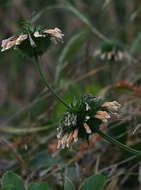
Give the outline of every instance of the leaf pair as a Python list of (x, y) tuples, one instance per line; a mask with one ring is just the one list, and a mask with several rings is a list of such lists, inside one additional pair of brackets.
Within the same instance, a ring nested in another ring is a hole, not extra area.
[[(24, 183), (22, 179), (18, 176), (15, 174), (11, 172), (7, 172), (3, 175), (2, 180), (2, 188), (0, 190), (25, 190)], [(29, 184), (28, 189), (29, 190), (50, 190), (50, 189), (47, 183), (41, 182), (37, 183), (33, 183)]]

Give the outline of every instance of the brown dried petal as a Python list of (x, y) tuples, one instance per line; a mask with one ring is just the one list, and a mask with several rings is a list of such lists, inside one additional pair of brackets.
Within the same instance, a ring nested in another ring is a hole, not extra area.
[(67, 139), (67, 147), (70, 147), (73, 137), (73, 133), (72, 131), (69, 135), (69, 137)]
[(28, 35), (26, 34), (24, 35), (20, 35), (16, 40), (16, 44), (14, 45), (20, 45), (22, 41), (26, 40), (28, 37)]
[(29, 39), (31, 47), (34, 48), (36, 47), (36, 45), (30, 34), (28, 35), (29, 37)]
[(87, 123), (84, 123), (83, 125), (85, 129), (88, 134), (91, 134), (91, 130), (89, 126), (88, 127)]
[(113, 53), (112, 51), (107, 54), (107, 59), (110, 60), (112, 59)]
[(58, 149), (61, 147), (61, 140), (58, 140), (57, 150)]
[(7, 50), (15, 45), (20, 45), (22, 41), (28, 38), (28, 36), (26, 33), (25, 35), (21, 35), (18, 37), (19, 36), (14, 36), (2, 41), (2, 46), (1, 44), (2, 48), (1, 52), (5, 51), (6, 50)]
[(64, 36), (64, 34), (62, 34), (61, 30), (58, 28), (54, 28), (56, 29), (52, 29), (44, 30), (45, 35), (46, 34), (49, 34), (56, 39), (60, 41), (62, 41), (62, 36)]
[(102, 115), (100, 115), (96, 114), (94, 117), (103, 121), (103, 122), (107, 122), (107, 118), (106, 120), (105, 117)]
[(1, 52), (2, 52), (9, 49), (10, 48), (15, 45), (17, 37), (15, 36), (13, 36), (7, 39), (3, 40), (2, 41), (2, 45), (1, 46), (2, 48)]
[(120, 107), (120, 104), (116, 101), (112, 101), (114, 102), (106, 102), (101, 106), (104, 107), (111, 107), (115, 106)]
[(38, 38), (39, 37), (44, 37), (46, 36), (41, 34), (37, 31), (34, 32), (34, 37)]
[(117, 54), (117, 58), (121, 61), (122, 60), (124, 55), (123, 54), (121, 51), (118, 51)]
[(114, 105), (121, 107), (119, 106), (121, 106), (117, 101), (113, 101)]
[(74, 142), (77, 142), (78, 140), (78, 129), (75, 129), (73, 134)]
[(97, 111), (98, 116), (99, 115), (102, 115), (103, 116), (107, 119), (111, 118), (109, 114), (105, 111)]

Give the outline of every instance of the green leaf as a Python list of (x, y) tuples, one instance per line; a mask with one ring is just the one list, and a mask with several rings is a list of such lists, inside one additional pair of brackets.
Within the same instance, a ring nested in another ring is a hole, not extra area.
[(45, 152), (41, 152), (34, 157), (30, 162), (30, 166), (33, 170), (34, 169), (45, 167), (52, 167), (58, 164), (62, 163), (62, 161), (60, 157), (57, 157), (55, 158), (50, 155), (49, 155), (47, 151), (43, 151)]
[(0, 188), (0, 190), (19, 190), (17, 186), (16, 186), (11, 185), (7, 186)]
[(75, 190), (75, 188), (71, 181), (68, 177), (65, 177), (64, 190)]
[(94, 175), (86, 179), (82, 185), (81, 184), (80, 190), (93, 190), (91, 189), (97, 190), (101, 190), (103, 186), (105, 181), (105, 177), (102, 175)]
[(47, 183), (43, 182), (38, 182), (40, 183), (32, 183), (28, 186), (28, 190), (50, 190), (50, 189)]
[(87, 31), (89, 30), (85, 30), (81, 32), (80, 33), (73, 36), (67, 44), (64, 49), (59, 59), (59, 64), (57, 65), (56, 76), (56, 81), (58, 80), (59, 76), (65, 61), (66, 61), (66, 60), (71, 58), (71, 59), (79, 52), (82, 47), (82, 46), (85, 42), (88, 37), (89, 32)]
[[(25, 190), (24, 183), (22, 179), (18, 176), (15, 174), (11, 172), (7, 172), (3, 175), (2, 179), (2, 183), (3, 187), (7, 187), (8, 188), (7, 186), (16, 186), (17, 189), (21, 190)], [(10, 187), (13, 188), (15, 187)]]

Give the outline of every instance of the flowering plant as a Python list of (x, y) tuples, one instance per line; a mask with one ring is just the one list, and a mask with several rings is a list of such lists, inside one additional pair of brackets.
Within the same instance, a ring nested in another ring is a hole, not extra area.
[(26, 54), (31, 57), (35, 56), (35, 54), (38, 55), (42, 55), (48, 48), (50, 46), (51, 40), (56, 43), (58, 42), (56, 41), (63, 41), (63, 38), (62, 38), (64, 35), (59, 28), (51, 29), (43, 29), (40, 27), (35, 27), (27, 26), (29, 27), (25, 27), (25, 29), (20, 33), (16, 35), (2, 41), (2, 43), (1, 48), (2, 46), (1, 52), (3, 52), (12, 48), (16, 49), (17, 48), (18, 48), (24, 52)]
[[(50, 44), (50, 40), (56, 41), (62, 41), (63, 34), (62, 34), (61, 30), (57, 28), (53, 29), (41, 29), (40, 27), (36, 28), (31, 27), (27, 26), (23, 32), (19, 34), (2, 41), (2, 52), (12, 48), (16, 49), (17, 48), (21, 49), (25, 53), (29, 56), (34, 57), (40, 75), (42, 80), (45, 85), (56, 98), (67, 108), (67, 112), (63, 116), (57, 129), (58, 146), (56, 147), (61, 148), (70, 147), (73, 141), (76, 142), (78, 141), (78, 138), (87, 139), (91, 133), (97, 133), (105, 139), (110, 142), (118, 146), (123, 149), (128, 151), (134, 154), (141, 156), (141, 152), (133, 149), (123, 144), (111, 137), (104, 133), (100, 130), (100, 126), (103, 122), (107, 122), (110, 118), (114, 116), (118, 116), (120, 105), (117, 101), (110, 102), (106, 102), (99, 98), (89, 95), (83, 96), (79, 99), (74, 100), (74, 102), (69, 105), (62, 99), (48, 83), (43, 73), (39, 63), (38, 56), (42, 54), (46, 51)], [(114, 57), (109, 57), (112, 58)]]
[(104, 122), (108, 122), (109, 119), (114, 116), (117, 116), (119, 111), (120, 105), (117, 101), (109, 102), (105, 102), (101, 99), (93, 96), (94, 95), (88, 95), (80, 97), (80, 99), (74, 101), (70, 106), (70, 107), (64, 115), (61, 120), (59, 126), (59, 128), (57, 128), (58, 134), (57, 133), (58, 141), (58, 148), (63, 147), (61, 148), (70, 147), (73, 141), (77, 142), (79, 137), (84, 139), (88, 139), (89, 135), (96, 132), (96, 129), (100, 129), (99, 128), (103, 121)]
[(100, 49), (99, 49), (94, 52), (94, 56), (99, 56), (101, 60), (112, 61), (122, 61), (125, 56), (124, 53), (122, 45), (114, 41), (107, 41), (109, 42), (105, 42), (101, 45)]

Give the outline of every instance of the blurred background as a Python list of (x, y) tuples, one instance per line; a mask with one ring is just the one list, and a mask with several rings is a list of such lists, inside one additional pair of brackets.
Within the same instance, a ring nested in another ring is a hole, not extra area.
[[(0, 41), (8, 38), (18, 33), (21, 29), (21, 22), (30, 20), (33, 26), (40, 25), (49, 29), (60, 28), (64, 35), (64, 43), (52, 44), (49, 49), (44, 55), (40, 57), (40, 63), (46, 77), (49, 82), (65, 100), (68, 104), (76, 97), (90, 93), (110, 101), (117, 100), (122, 106), (120, 118), (105, 125), (101, 126), (104, 131), (120, 141), (136, 149), (141, 150), (141, 76), (141, 11), (141, 0), (136, 0), (132, 1), (126, 0), (76, 0), (50, 0), (46, 1), (42, 0), (35, 1), (31, 0), (0, 0)], [(129, 153), (122, 151), (117, 147), (105, 142), (102, 138), (97, 135), (91, 137), (89, 145), (85, 141), (80, 141), (70, 149), (56, 150), (57, 143), (56, 134), (56, 129), (60, 119), (65, 109), (63, 105), (57, 102), (44, 86), (37, 71), (34, 59), (26, 57), (23, 53), (18, 50), (11, 50), (7, 52), (0, 53), (0, 62), (1, 66), (0, 73), (0, 175), (2, 176), (5, 171), (11, 170), (22, 176), (26, 185), (33, 181), (47, 181), (53, 189), (62, 189), (64, 176), (68, 176), (78, 188), (85, 178), (97, 173), (105, 175), (106, 179), (105, 190), (130, 190), (141, 189), (141, 170), (140, 159)]]

